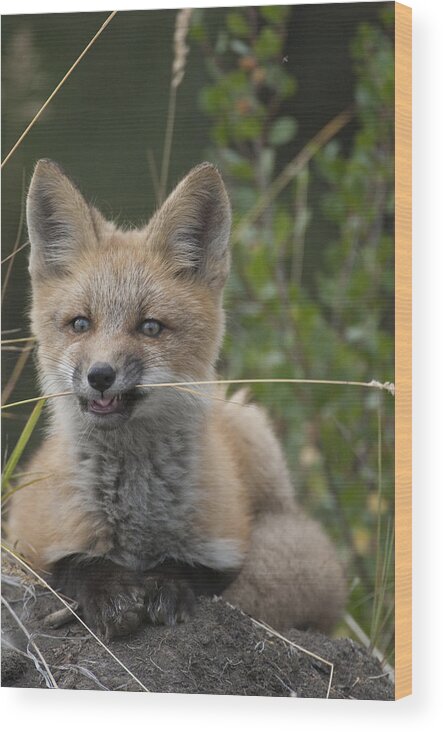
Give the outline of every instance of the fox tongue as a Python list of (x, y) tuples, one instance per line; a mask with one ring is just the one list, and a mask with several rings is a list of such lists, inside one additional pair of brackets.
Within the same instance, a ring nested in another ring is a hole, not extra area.
[(110, 398), (101, 398), (92, 400), (89, 404), (89, 408), (92, 412), (105, 414), (113, 412), (117, 410), (118, 404), (117, 398), (115, 396)]
[(116, 413), (125, 414), (127, 404), (124, 398), (124, 395), (119, 393), (109, 397), (104, 397), (103, 395), (94, 399), (88, 400), (87, 405), (87, 410), (91, 413), (99, 415), (106, 415)]
[(94, 403), (100, 406), (105, 408), (109, 406), (110, 406), (114, 399), (114, 397), (110, 398), (104, 398), (96, 399), (95, 398)]

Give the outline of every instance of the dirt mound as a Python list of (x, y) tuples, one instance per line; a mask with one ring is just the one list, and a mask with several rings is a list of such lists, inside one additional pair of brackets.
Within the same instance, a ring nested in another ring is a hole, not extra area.
[[(109, 647), (119, 663), (76, 621), (55, 630), (48, 630), (44, 624), (44, 616), (60, 608), (59, 601), (43, 588), (30, 586), (24, 591), (22, 584), (17, 580), (13, 585), (4, 582), (3, 595), (7, 604), (3, 605), (2, 632), (4, 640), (2, 658), (2, 685), (19, 687), (44, 687), (56, 685), (61, 688), (190, 693), (267, 696), (326, 697), (328, 693), (331, 698), (344, 698), (388, 700), (393, 698), (393, 685), (378, 663), (363, 647), (349, 639), (332, 640), (321, 635), (293, 630), (286, 634), (287, 641), (272, 635), (264, 628), (258, 626), (247, 616), (218, 599), (199, 599), (195, 615), (189, 622), (173, 627), (147, 626), (132, 638), (111, 642)], [(331, 664), (334, 665), (331, 682)]]

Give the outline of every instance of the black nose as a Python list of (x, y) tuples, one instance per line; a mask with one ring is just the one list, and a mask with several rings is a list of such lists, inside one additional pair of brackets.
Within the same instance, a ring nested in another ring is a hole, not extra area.
[(97, 362), (90, 369), (87, 376), (89, 383), (93, 388), (103, 393), (108, 388), (114, 383), (117, 374), (110, 364), (106, 363)]

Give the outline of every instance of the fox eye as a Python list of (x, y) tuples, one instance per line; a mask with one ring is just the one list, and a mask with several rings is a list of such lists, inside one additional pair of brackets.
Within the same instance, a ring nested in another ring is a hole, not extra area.
[(141, 323), (140, 328), (139, 328), (142, 333), (147, 336), (152, 337), (158, 336), (163, 329), (163, 325), (158, 321), (154, 319), (147, 319)]
[(72, 329), (77, 333), (82, 333), (88, 331), (90, 328), (90, 320), (85, 317), (80, 316), (75, 318), (71, 321)]

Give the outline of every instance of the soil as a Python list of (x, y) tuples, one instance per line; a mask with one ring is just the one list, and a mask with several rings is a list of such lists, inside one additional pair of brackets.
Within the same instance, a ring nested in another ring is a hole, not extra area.
[(199, 599), (195, 616), (190, 621), (173, 627), (147, 626), (131, 638), (112, 641), (108, 647), (126, 668), (121, 665), (76, 621), (54, 630), (45, 628), (44, 618), (50, 613), (60, 609), (60, 602), (44, 588), (28, 585), (25, 590), (22, 581), (15, 578), (3, 583), (3, 596), (7, 603), (2, 605), (2, 685), (18, 687), (54, 687), (73, 689), (89, 689), (262, 696), (327, 697), (331, 675), (330, 663), (334, 665), (329, 698), (392, 700), (394, 696), (393, 684), (376, 659), (352, 639), (331, 639), (320, 634), (295, 630), (285, 633), (285, 639), (273, 635), (264, 627), (255, 625), (253, 620), (221, 599)]

